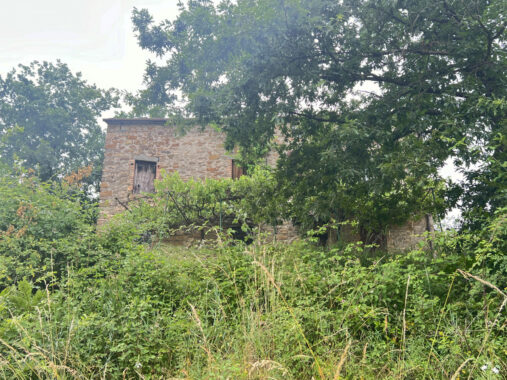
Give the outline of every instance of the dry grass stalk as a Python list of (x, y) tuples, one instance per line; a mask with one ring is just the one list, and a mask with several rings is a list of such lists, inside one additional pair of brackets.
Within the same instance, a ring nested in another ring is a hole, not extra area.
[(340, 378), (340, 374), (343, 366), (346, 360), (347, 354), (352, 342), (353, 341), (349, 340), (341, 356), (335, 372), (334, 378), (332, 379), (337, 380)]
[(458, 378), (459, 374), (461, 371), (470, 360), (472, 360), (472, 358), (468, 358), (461, 364), (452, 376), (450, 380), (456, 380)]
[(200, 319), (194, 306), (190, 303), (188, 303), (191, 309), (193, 318), (200, 331), (202, 335), (203, 341), (204, 344), (202, 348), (207, 354), (208, 358), (208, 362), (211, 363), (213, 360), (206, 336), (203, 329), (201, 320)]
[(503, 310), (507, 303), (507, 294), (501, 291), (498, 287), (491, 283), (478, 277), (460, 269), (456, 269), (460, 274), (467, 279), (471, 278), (490, 288), (494, 290), (499, 294), (504, 297), (503, 301), (500, 306), (494, 321), (487, 330), (484, 338), (483, 342), (474, 362), (474, 364), (470, 372), (468, 379), (471, 379), (473, 373), (477, 366), (478, 361), (476, 360), (479, 358), (483, 351), (494, 327), (495, 327), (499, 320), (501, 314)]
[(402, 352), (401, 365), (404, 366), (405, 357), (406, 339), (406, 326), (407, 328), (406, 319), (406, 308), (407, 304), (409, 287), (410, 281), (410, 275), (408, 275), (406, 289), (404, 305), (403, 314), (402, 345)]
[(458, 272), (466, 278), (471, 278), (493, 289), (505, 298), (507, 298), (507, 294), (503, 292), (496, 286), (487, 281), (482, 279), (477, 276), (473, 275), (468, 272), (464, 271), (460, 269), (457, 269)]
[(366, 357), (367, 351), (368, 343), (366, 343), (363, 348), (362, 358), (361, 361), (364, 362), (366, 361)]
[(456, 277), (455, 273), (452, 277), (452, 280), (448, 290), (444, 304), (440, 312), (439, 318), (435, 332), (434, 336), (433, 337), (431, 346), (426, 363), (423, 377), (426, 377), (427, 370), (430, 363), (431, 357), (433, 353), (434, 344), (438, 333), (443, 316), (445, 313), (445, 308), (448, 302), (449, 298)]
[[(46, 373), (46, 375), (49, 375), (55, 378), (60, 378), (59, 371), (63, 371), (68, 373), (73, 376), (74, 379), (85, 378), (75, 370), (65, 365), (61, 365), (57, 364), (51, 359), (47, 356), (41, 348), (36, 345), (33, 347), (37, 350), (34, 352), (30, 352), (24, 347), (20, 346), (20, 349), (26, 353), (26, 355), (24, 354), (18, 349), (4, 341), (5, 340), (0, 339), (0, 343), (7, 347), (13, 355), (13, 357), (18, 357), (20, 358), (15, 360), (25, 364), (29, 360), (37, 360), (36, 357), (40, 357), (45, 362), (47, 366), (50, 370), (50, 373)], [(44, 365), (38, 365), (38, 367), (42, 369), (42, 372), (36, 372), (37, 377), (41, 378), (45, 378), (45, 376), (41, 376), (41, 373), (44, 374)], [(14, 366), (10, 365), (11, 370), (15, 372)]]
[(267, 372), (274, 370), (279, 370), (282, 372), (282, 376), (286, 376), (288, 372), (281, 364), (275, 361), (269, 360), (261, 360), (252, 364), (251, 368), (248, 373), (248, 376), (251, 377), (254, 373), (259, 371), (262, 370), (269, 371)]
[(446, 378), (450, 377), (449, 376), (448, 372), (445, 369), (441, 361), (437, 355), (433, 352), (432, 351), (431, 355), (435, 360), (436, 362), (439, 366), (440, 370), (444, 373)]
[(65, 347), (64, 364), (68, 363), (67, 362), (69, 350), (72, 333), (74, 325), (74, 315), (73, 317), (70, 324), (68, 334), (68, 339), (67, 339)]

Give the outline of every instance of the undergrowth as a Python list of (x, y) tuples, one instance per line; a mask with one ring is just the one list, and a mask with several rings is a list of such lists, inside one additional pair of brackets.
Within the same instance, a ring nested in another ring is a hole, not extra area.
[[(97, 233), (93, 224), (93, 207), (61, 185), (43, 183), (31, 177), (6, 176), (0, 182), (0, 320), (0, 379), (372, 379), (498, 379), (507, 377), (506, 293), (507, 285), (507, 236), (506, 209), (501, 209), (482, 231), (435, 234), (431, 253), (423, 248), (398, 254), (369, 249), (359, 242), (328, 248), (306, 240), (287, 245), (260, 243), (261, 238), (248, 245), (227, 238), (193, 248), (178, 248), (160, 242), (170, 221), (165, 214), (128, 213)], [(183, 192), (190, 204), (196, 204), (193, 192)], [(159, 238), (146, 243), (146, 231)], [(247, 208), (237, 203), (236, 215)]]
[(438, 259), (421, 249), (403, 255), (367, 254), (357, 243), (341, 249), (318, 248), (309, 243), (301, 242), (291, 245), (220, 245), (210, 248), (183, 249), (161, 244), (143, 248), (92, 267), (68, 271), (58, 290), (34, 290), (26, 280), (5, 289), (0, 296), (0, 378), (114, 379), (119, 378), (243, 379), (434, 378), (501, 378), (507, 371), (505, 296), (502, 290), (458, 270), (472, 268), (475, 258), (464, 255), (447, 255), (443, 246)]

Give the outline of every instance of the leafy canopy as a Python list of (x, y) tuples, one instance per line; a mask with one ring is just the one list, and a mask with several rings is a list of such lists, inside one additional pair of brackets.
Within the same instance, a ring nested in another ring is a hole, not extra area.
[[(168, 59), (163, 66), (149, 61), (146, 71), (146, 87), (137, 98), (131, 98), (134, 114), (169, 115), (180, 121), (218, 124), (227, 134), (229, 147), (239, 143), (245, 152), (258, 151), (269, 143), (278, 127), (286, 138), (285, 149), (290, 155), (282, 155), (280, 170), (290, 196), (320, 200), (337, 215), (348, 211), (344, 200), (356, 193), (363, 201), (349, 211), (374, 214), (378, 204), (388, 210), (390, 221), (395, 221), (397, 215), (420, 211), (422, 207), (412, 195), (422, 198), (424, 190), (436, 186), (437, 170), (450, 157), (467, 170), (467, 181), (452, 194), (451, 200), (464, 199), (467, 209), (492, 212), (504, 202), (504, 169), (498, 163), (505, 162), (506, 96), (506, 22), (503, 0), (419, 0), (415, 1), (391, 0), (259, 0), (222, 1), (218, 5), (206, 0), (194, 0), (180, 5), (180, 13), (176, 20), (155, 24), (148, 10), (134, 10), (133, 19), (140, 46)], [(488, 185), (481, 187), (482, 178), (490, 179)]]
[(59, 176), (68, 174), (82, 167), (90, 165), (94, 166), (94, 181), (97, 186), (100, 177), (103, 152), (104, 135), (96, 119), (104, 112), (117, 104), (117, 98), (112, 90), (104, 91), (84, 81), (79, 73), (73, 74), (66, 64), (59, 62), (53, 63), (33, 61), (29, 66), (20, 65), (0, 79), (0, 159), (6, 163), (20, 162), (25, 167), (35, 169), (42, 180), (55, 179)]

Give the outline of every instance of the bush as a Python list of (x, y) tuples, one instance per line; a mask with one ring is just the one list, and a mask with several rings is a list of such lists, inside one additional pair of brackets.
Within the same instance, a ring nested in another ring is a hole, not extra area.
[(4, 172), (0, 177), (0, 290), (25, 279), (39, 285), (56, 280), (66, 272), (68, 266), (92, 266), (102, 254), (95, 235), (93, 221), (96, 208), (83, 198), (80, 192), (59, 183), (44, 183), (26, 173), (16, 174)]
[[(89, 206), (72, 190), (53, 184), (44, 184), (26, 175), (1, 177), (0, 184), (0, 269), (2, 273), (0, 299), (0, 378), (182, 378), (233, 379), (390, 378), (447, 378), (460, 375), (489, 379), (501, 378), (507, 371), (506, 307), (505, 210), (500, 210), (483, 233), (438, 233), (434, 240), (435, 253), (419, 250), (400, 255), (368, 250), (360, 243), (327, 249), (304, 241), (288, 245), (252, 244), (217, 242), (215, 247), (180, 249), (156, 241), (146, 246), (138, 236), (146, 230), (163, 235), (171, 223), (178, 223), (176, 211), (164, 212), (149, 202), (160, 202), (159, 207), (177, 207), (160, 192), (95, 235)], [(207, 197), (212, 205), (224, 195), (231, 195), (229, 205), (237, 217), (254, 204), (261, 191), (270, 191), (268, 187), (249, 187), (252, 177), (233, 182), (187, 183), (179, 193), (191, 205), (198, 206), (197, 200)], [(176, 175), (158, 183), (166, 192), (184, 185)], [(246, 196), (247, 203), (233, 196), (237, 192)]]
[(253, 227), (265, 223), (275, 224), (280, 223), (284, 212), (284, 202), (280, 200), (275, 190), (277, 185), (271, 170), (256, 167), (251, 176), (243, 176), (235, 180), (230, 179), (182, 180), (177, 172), (172, 174), (162, 173), (162, 179), (155, 183), (156, 193), (134, 197), (129, 203), (129, 211), (117, 216), (116, 224), (128, 229), (139, 236), (156, 234), (158, 238), (162, 238), (184, 229), (204, 229), (223, 226), (225, 230), (231, 226), (243, 231), (242, 235), (248, 235)]
[[(22, 306), (15, 306), (20, 293), (29, 294), (26, 283), (5, 290), (0, 297), (0, 321), (0, 338), (10, 346), (2, 345), (1, 357), (10, 364), (3, 372), (44, 377), (56, 373), (87, 378), (162, 378), (177, 377), (200, 378), (333, 378), (343, 357), (339, 373), (349, 378), (448, 378), (464, 363), (463, 372), (475, 378), (501, 378), (490, 371), (495, 366), (504, 374), (506, 370), (505, 313), (500, 312), (503, 299), (497, 292), (472, 278), (465, 279), (456, 269), (473, 270), (475, 264), (474, 251), (463, 254), (445, 254), (435, 259), (425, 251), (414, 251), (406, 255), (377, 255), (364, 259), (364, 249), (356, 244), (340, 249), (325, 250), (304, 242), (287, 246), (253, 244), (189, 250), (160, 245), (149, 251), (138, 243), (124, 258), (115, 257), (94, 267), (72, 271), (59, 289), (44, 297), (36, 293)], [(447, 237), (445, 247), (455, 244)], [(479, 369), (488, 364), (487, 372)], [(487, 274), (486, 281), (495, 277)]]

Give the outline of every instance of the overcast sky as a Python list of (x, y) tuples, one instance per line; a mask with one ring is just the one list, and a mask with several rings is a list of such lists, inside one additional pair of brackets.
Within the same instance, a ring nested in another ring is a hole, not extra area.
[(149, 9), (156, 21), (167, 18), (174, 19), (178, 13), (177, 0), (0, 0), (0, 76), (20, 63), (26, 64), (34, 60), (41, 60), (55, 61), (59, 59), (68, 64), (73, 72), (82, 71), (84, 79), (103, 88), (113, 87), (133, 91), (141, 88), (145, 62), (149, 58), (154, 56), (141, 49), (137, 44), (130, 19), (133, 7)]

